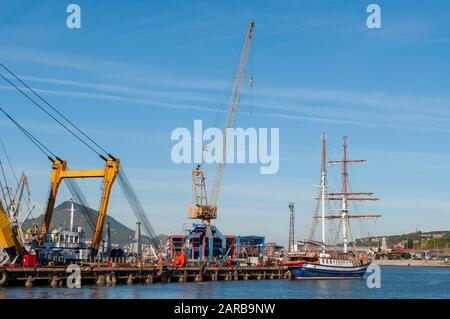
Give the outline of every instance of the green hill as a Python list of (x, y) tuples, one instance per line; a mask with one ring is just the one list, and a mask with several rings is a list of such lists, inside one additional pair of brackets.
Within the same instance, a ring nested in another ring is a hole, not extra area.
[(381, 244), (381, 238), (384, 237), (386, 238), (386, 242), (388, 247), (392, 247), (402, 242), (404, 243), (405, 248), (424, 249), (438, 249), (447, 248), (448, 244), (450, 247), (450, 231), (432, 231), (428, 232), (416, 231), (418, 232), (409, 233), (398, 235), (371, 237), (360, 238), (355, 241), (358, 246), (373, 246), (377, 243)]

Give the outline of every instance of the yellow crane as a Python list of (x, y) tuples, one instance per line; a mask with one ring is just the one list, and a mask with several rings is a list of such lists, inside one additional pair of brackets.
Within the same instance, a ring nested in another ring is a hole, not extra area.
[(3, 205), (0, 200), (0, 245), (6, 253), (11, 261), (17, 256), (22, 255), (25, 251), (25, 250), (18, 239), (17, 234), (14, 233), (13, 229), (5, 211)]
[(199, 164), (192, 171), (193, 195), (193, 203), (188, 209), (188, 214), (189, 218), (194, 219), (201, 219), (203, 224), (209, 224), (211, 219), (217, 219), (217, 205), (212, 205), (208, 203), (208, 197), (206, 189), (206, 178), (204, 172)]
[(108, 158), (104, 169), (90, 170), (67, 170), (67, 161), (56, 159), (53, 163), (51, 174), (51, 185), (47, 207), (45, 212), (44, 219), (39, 235), (39, 241), (41, 246), (50, 226), (57, 195), (59, 187), (63, 179), (78, 178), (103, 178), (103, 190), (100, 207), (93, 239), (92, 242), (92, 249), (94, 257), (97, 253), (101, 243), (103, 229), (111, 192), (112, 187), (119, 171), (120, 160), (116, 158), (112, 157)]
[[(67, 161), (63, 160), (58, 157), (16, 121), (0, 106), (0, 111), (8, 117), (35, 145), (52, 163), (51, 180), (51, 184), (48, 201), (41, 230), (38, 234), (38, 248), (43, 248), (45, 238), (51, 224), (53, 212), (59, 187), (63, 179), (84, 178), (99, 178), (103, 177), (104, 181), (103, 192), (96, 227), (92, 243), (93, 257), (97, 254), (101, 241), (102, 233), (112, 186), (117, 175), (120, 164), (119, 160), (110, 155), (108, 159), (99, 153), (100, 157), (106, 161), (105, 169), (91, 170), (68, 170)], [(18, 234), (15, 234), (11, 226), (11, 222), (8, 217), (4, 214), (9, 226), (4, 219), (2, 223), (1, 235), (4, 239), (4, 243), (6, 248), (12, 253), (12, 247), (17, 247), (16, 251), (20, 250), (18, 245)]]
[[(103, 178), (103, 191), (92, 243), (93, 257), (99, 250), (102, 239), (102, 234), (112, 187), (117, 177), (120, 186), (137, 219), (141, 222), (151, 242), (151, 246), (155, 258), (158, 245), (155, 239), (156, 234), (145, 212), (124, 171), (120, 164), (120, 160), (110, 154), (38, 93), (2, 63), (0, 61), (0, 77), (8, 83), (32, 103), (56, 122), (74, 137), (105, 161), (105, 168), (93, 170), (69, 170), (66, 161), (59, 158), (29, 132), (18, 123), (0, 106), (0, 111), (5, 114), (52, 163), (51, 180), (51, 187), (43, 223), (38, 236), (38, 243), (42, 245), (50, 226), (59, 186), (64, 179), (70, 191), (82, 205), (87, 207), (84, 196), (80, 195), (81, 191), (73, 179), (82, 178)], [(89, 225), (93, 228), (94, 223), (82, 209)], [(5, 242), (6, 246), (11, 244), (11, 237), (7, 234)], [(9, 74), (4, 76), (2, 69)], [(4, 230), (8, 233), (8, 228)]]

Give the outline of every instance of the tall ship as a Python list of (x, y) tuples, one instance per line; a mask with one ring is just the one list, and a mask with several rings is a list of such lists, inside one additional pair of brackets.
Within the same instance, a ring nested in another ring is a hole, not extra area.
[[(350, 212), (349, 203), (355, 201), (376, 201), (380, 199), (372, 197), (374, 193), (364, 192), (353, 192), (349, 190), (348, 171), (349, 164), (365, 163), (367, 160), (352, 160), (347, 158), (347, 137), (343, 136), (343, 156), (342, 160), (337, 160), (327, 161), (326, 142), (326, 135), (322, 134), (322, 157), (320, 187), (320, 196), (316, 198), (321, 215), (317, 209), (314, 215), (314, 226), (309, 240), (304, 242), (305, 252), (302, 254), (297, 254), (297, 260), (300, 261), (299, 265), (292, 265), (289, 269), (293, 277), (297, 279), (331, 279), (362, 278), (371, 262), (371, 256), (365, 252), (357, 252), (355, 239), (353, 242), (353, 247), (349, 247), (349, 234), (351, 234), (350, 221), (354, 219), (375, 219), (381, 217), (381, 215), (375, 214), (354, 214)], [(328, 192), (327, 177), (327, 165), (341, 165), (342, 178), (341, 191), (332, 193)], [(334, 220), (338, 220), (340, 224), (341, 234), (341, 244), (333, 247), (327, 244), (326, 231), (326, 223)], [(333, 214), (326, 209), (331, 201), (336, 201), (339, 205), (339, 214)], [(321, 225), (321, 241), (313, 241), (313, 237), (315, 226), (319, 221)], [(316, 247), (313, 253), (305, 247)]]

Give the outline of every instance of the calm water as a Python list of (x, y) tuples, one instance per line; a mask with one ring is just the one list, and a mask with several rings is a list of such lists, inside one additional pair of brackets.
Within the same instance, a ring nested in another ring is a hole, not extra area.
[(233, 281), (226, 281), (197, 283), (193, 282), (145, 285), (119, 285), (112, 287), (106, 287), (86, 286), (80, 289), (56, 288), (50, 288), (38, 287), (29, 289), (23, 288), (0, 288), (0, 298), (19, 298), (23, 299), (34, 298), (105, 298), (109, 299), (118, 298), (171, 298), (175, 299), (190, 298), (290, 298), (450, 298), (450, 268), (388, 267), (381, 267), (381, 289), (368, 289), (364, 279), (340, 280), (301, 281), (297, 280)]

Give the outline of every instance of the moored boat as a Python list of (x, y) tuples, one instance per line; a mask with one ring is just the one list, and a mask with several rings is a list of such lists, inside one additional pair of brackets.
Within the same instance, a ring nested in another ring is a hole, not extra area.
[[(320, 195), (317, 199), (321, 205), (321, 216), (315, 214), (314, 219), (322, 221), (322, 241), (320, 242), (309, 240), (308, 242), (320, 247), (320, 252), (313, 254), (306, 255), (297, 259), (297, 261), (303, 260), (302, 264), (288, 266), (293, 278), (299, 279), (339, 279), (362, 278), (371, 262), (370, 258), (365, 254), (357, 254), (355, 246), (352, 252), (348, 246), (348, 234), (350, 230), (350, 219), (368, 219), (377, 218), (381, 216), (373, 214), (359, 215), (349, 213), (349, 201), (375, 201), (379, 199), (371, 197), (374, 193), (350, 192), (348, 189), (348, 169), (347, 165), (351, 163), (362, 163), (366, 161), (362, 160), (347, 160), (347, 137), (344, 136), (343, 148), (344, 152), (343, 159), (336, 161), (326, 161), (326, 139), (324, 134), (322, 137), (322, 161), (321, 172)], [(342, 237), (342, 250), (332, 251), (325, 243), (325, 220), (330, 220), (337, 219), (341, 221)], [(342, 172), (343, 178), (342, 191), (337, 193), (328, 193), (326, 181), (326, 164), (342, 164)], [(341, 203), (340, 214), (334, 215), (325, 213), (326, 202), (335, 200)]]
[(370, 260), (366, 259), (362, 259), (358, 260), (353, 258), (333, 258), (327, 254), (321, 254), (321, 256), (313, 260), (303, 262), (302, 264), (297, 266), (293, 265), (289, 269), (295, 279), (332, 279), (359, 278), (363, 277), (367, 269), (370, 264)]

